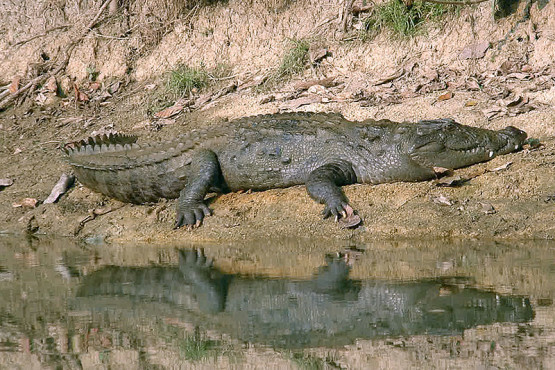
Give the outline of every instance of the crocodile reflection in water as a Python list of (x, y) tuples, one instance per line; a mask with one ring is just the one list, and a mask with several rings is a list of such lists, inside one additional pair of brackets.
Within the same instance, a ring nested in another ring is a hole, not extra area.
[[(169, 305), (176, 308), (188, 320), (197, 320), (194, 324), (225, 331), (240, 340), (270, 344), (282, 347), (292, 347), (347, 344), (361, 338), (426, 334), (441, 335), (456, 335), (471, 327), (499, 322), (524, 322), (532, 320), (534, 314), (528, 298), (514, 296), (503, 296), (492, 292), (447, 283), (448, 279), (431, 279), (408, 282), (395, 282), (380, 280), (353, 280), (348, 277), (350, 268), (342, 257), (328, 258), (327, 265), (321, 267), (313, 279), (304, 281), (225, 274), (219, 271), (200, 251), (180, 250), (179, 267), (106, 267), (85, 277), (78, 293), (79, 297), (124, 296), (144, 300), (161, 302), (158, 307)], [(88, 309), (108, 309), (98, 306), (99, 301), (93, 300)]]

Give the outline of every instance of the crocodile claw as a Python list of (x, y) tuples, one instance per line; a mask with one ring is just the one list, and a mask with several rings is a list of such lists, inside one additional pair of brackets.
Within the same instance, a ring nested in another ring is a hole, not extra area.
[(329, 206), (327, 205), (322, 213), (325, 219), (331, 216), (335, 216), (335, 222), (338, 222), (341, 228), (352, 228), (357, 226), (362, 222), (360, 216), (356, 215), (352, 207), (346, 203), (342, 203), (334, 206)]
[(189, 228), (196, 228), (201, 226), (203, 219), (208, 216), (212, 214), (211, 210), (202, 202), (194, 203), (179, 204), (177, 209), (176, 220), (174, 227), (175, 230), (183, 226), (187, 226)]

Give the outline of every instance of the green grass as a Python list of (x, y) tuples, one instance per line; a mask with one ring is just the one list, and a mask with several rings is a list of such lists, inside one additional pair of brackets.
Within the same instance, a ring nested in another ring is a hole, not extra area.
[(204, 66), (196, 67), (192, 67), (182, 64), (184, 65), (179, 65), (174, 69), (170, 71), (166, 80), (166, 90), (176, 98), (184, 97), (191, 94), (195, 89), (200, 90), (209, 85), (209, 74)]
[(278, 77), (288, 77), (296, 75), (304, 71), (309, 61), (308, 53), (309, 51), (310, 45), (309, 41), (304, 39), (298, 40), (294, 39), (290, 39), (292, 46), (284, 55), (281, 62), (277, 72)]
[(373, 37), (381, 31), (385, 29), (390, 30), (395, 36), (406, 37), (414, 36), (422, 31), (424, 25), (438, 20), (446, 13), (453, 10), (455, 6), (444, 5), (418, 1), (414, 2), (412, 6), (408, 7), (399, 0), (390, 0), (387, 2), (376, 6), (368, 17), (363, 20), (364, 28), (364, 33), (363, 38)]

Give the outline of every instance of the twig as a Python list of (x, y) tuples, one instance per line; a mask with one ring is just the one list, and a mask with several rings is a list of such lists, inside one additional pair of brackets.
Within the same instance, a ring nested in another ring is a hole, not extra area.
[(62, 52), (65, 56), (58, 66), (54, 70), (39, 76), (30, 81), (23, 87), (18, 90), (14, 93), (9, 95), (0, 102), (0, 110), (4, 109), (12, 103), (17, 98), (23, 94), (33, 90), (33, 87), (41, 84), (49, 78), (56, 75), (65, 69), (71, 56), (71, 53), (75, 46), (82, 41), (92, 28), (96, 25), (101, 14), (112, 0), (105, 0), (97, 13), (78, 38), (66, 46)]
[(29, 42), (37, 38), (46, 36), (49, 33), (56, 30), (69, 28), (71, 26), (69, 25), (63, 25), (55, 27), (54, 27), (47, 30), (44, 33), (37, 35), (34, 36), (24, 40), (16, 42), (13, 46), (18, 46)]

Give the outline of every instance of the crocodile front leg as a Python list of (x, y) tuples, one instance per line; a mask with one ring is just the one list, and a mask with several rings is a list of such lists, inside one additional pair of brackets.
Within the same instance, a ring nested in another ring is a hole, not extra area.
[(343, 160), (336, 160), (317, 168), (311, 172), (306, 183), (307, 192), (312, 198), (320, 203), (325, 204), (323, 214), (325, 219), (334, 214), (336, 221), (341, 220), (341, 227), (353, 227), (358, 225), (361, 221), (360, 217), (355, 214), (340, 186), (352, 184), (356, 182), (356, 175), (352, 167), (351, 163)]
[(176, 223), (174, 228), (178, 228), (184, 225), (196, 227), (200, 226), (204, 217), (211, 215), (211, 211), (203, 201), (210, 188), (217, 186), (221, 177), (221, 172), (218, 160), (214, 152), (207, 150), (198, 150), (193, 156), (187, 184), (183, 190), (181, 190), (177, 205)]

